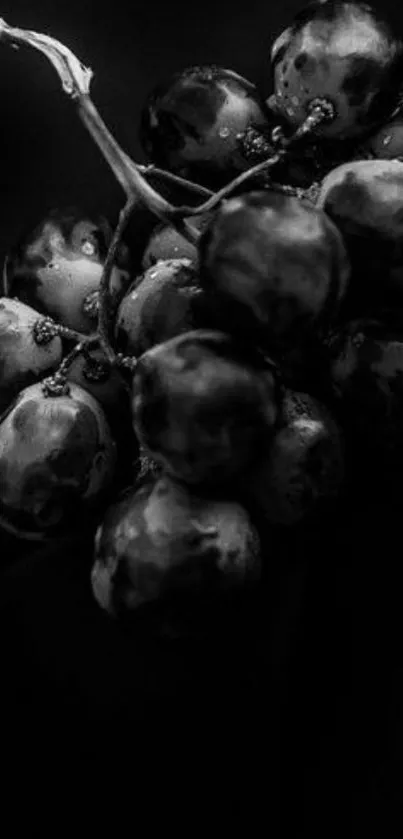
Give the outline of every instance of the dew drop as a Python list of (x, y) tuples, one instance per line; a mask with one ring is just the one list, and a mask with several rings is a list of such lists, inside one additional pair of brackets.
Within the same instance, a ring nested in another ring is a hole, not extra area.
[(81, 249), (84, 254), (90, 256), (94, 255), (95, 251), (95, 248), (93, 243), (88, 240), (83, 242)]
[(221, 138), (225, 138), (229, 136), (230, 132), (230, 130), (228, 127), (224, 127), (219, 130), (219, 135)]
[(271, 134), (271, 138), (273, 143), (276, 144), (282, 140), (284, 135), (283, 134), (282, 128), (280, 126), (276, 126), (272, 131)]

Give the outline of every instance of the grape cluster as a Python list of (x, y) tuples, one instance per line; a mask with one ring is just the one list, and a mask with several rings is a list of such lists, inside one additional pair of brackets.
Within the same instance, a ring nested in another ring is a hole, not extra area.
[[(357, 491), (372, 498), (383, 495), (400, 504), (403, 404), (403, 252), (403, 134), (402, 127), (403, 43), (367, 4), (328, 0), (308, 5), (273, 43), (271, 54), (272, 92), (266, 102), (256, 86), (231, 70), (215, 66), (189, 67), (152, 92), (141, 116), (140, 135), (148, 164), (133, 164), (113, 140), (88, 97), (88, 74), (70, 61), (60, 73), (65, 89), (79, 101), (85, 122), (129, 198), (114, 235), (108, 222), (67, 207), (52, 213), (11, 247), (4, 264), (0, 321), (0, 523), (20, 539), (57, 539), (72, 527), (90, 527), (94, 536), (93, 594), (100, 606), (120, 619), (160, 605), (162, 615), (194, 617), (201, 601), (204, 622), (213, 603), (260, 583), (271, 538), (302, 526), (314, 528), (321, 515), (338, 516), (339, 502)], [(124, 229), (130, 213), (136, 226), (136, 194), (154, 214), (155, 223), (139, 257)], [(53, 64), (66, 60), (56, 41), (5, 26), (2, 34), (52, 52)], [(185, 194), (190, 204), (171, 203)], [(154, 186), (164, 183), (164, 197)]]

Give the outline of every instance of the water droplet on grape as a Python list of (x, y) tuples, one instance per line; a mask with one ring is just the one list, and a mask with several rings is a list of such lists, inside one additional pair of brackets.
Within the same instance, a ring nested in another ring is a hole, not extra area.
[(225, 138), (229, 136), (230, 132), (230, 130), (228, 127), (224, 127), (219, 130), (219, 135), (221, 138)]
[(90, 256), (94, 255), (95, 251), (95, 248), (93, 243), (87, 240), (83, 242), (81, 249), (84, 254)]
[(275, 145), (276, 144), (282, 140), (284, 136), (283, 133), (282, 129), (280, 126), (276, 126), (272, 131), (271, 136), (272, 141)]
[(383, 141), (383, 145), (385, 146), (389, 145), (390, 142), (392, 138), (391, 135), (388, 135), (384, 137)]

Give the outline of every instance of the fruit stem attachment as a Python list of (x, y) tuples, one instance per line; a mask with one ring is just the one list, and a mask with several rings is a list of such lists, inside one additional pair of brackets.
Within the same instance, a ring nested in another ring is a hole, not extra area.
[(88, 337), (84, 336), (83, 340), (77, 343), (63, 360), (53, 375), (46, 378), (42, 381), (42, 390), (45, 396), (61, 396), (70, 394), (70, 388), (66, 378), (70, 367), (77, 357), (88, 350), (91, 347), (99, 344), (99, 337), (97, 335)]
[(40, 345), (49, 343), (54, 337), (58, 336), (62, 339), (75, 342), (76, 343), (87, 339), (87, 336), (82, 333), (57, 323), (50, 316), (42, 316), (33, 324), (33, 336), (36, 343)]
[(307, 135), (312, 133), (319, 127), (325, 123), (332, 122), (335, 118), (336, 114), (335, 109), (331, 101), (325, 98), (316, 98), (310, 102), (309, 109), (309, 113), (305, 120), (291, 136), (283, 141), (283, 147), (287, 148), (295, 143)]
[(227, 198), (240, 186), (255, 176), (262, 173), (275, 166), (287, 155), (288, 149), (308, 134), (312, 133), (318, 126), (335, 118), (335, 108), (327, 98), (317, 98), (311, 101), (308, 117), (289, 138), (281, 138), (281, 146), (279, 141), (279, 147), (274, 155), (251, 168), (234, 179), (223, 188), (202, 204), (195, 207), (184, 206), (176, 208), (175, 215), (182, 217), (210, 212), (220, 203)]
[[(32, 31), (11, 27), (0, 17), (0, 38), (7, 40), (13, 45), (25, 44), (42, 52), (56, 69), (66, 94), (76, 102), (79, 116), (103, 155), (131, 203), (130, 213), (134, 207), (134, 200), (142, 202), (153, 213), (162, 220), (173, 225), (181, 235), (194, 245), (198, 244), (201, 235), (186, 218), (210, 212), (237, 189), (249, 180), (273, 167), (286, 156), (288, 148), (322, 124), (335, 118), (335, 109), (330, 100), (318, 98), (312, 101), (307, 118), (291, 137), (284, 139), (274, 155), (241, 174), (219, 191), (209, 195), (204, 202), (195, 207), (184, 205), (176, 208), (148, 183), (144, 173), (157, 172), (168, 180), (174, 181), (190, 188), (190, 182), (186, 182), (169, 173), (164, 173), (151, 167), (139, 167), (121, 148), (103, 121), (90, 96), (90, 85), (93, 75), (92, 70), (84, 66), (70, 50), (54, 38)], [(104, 319), (102, 338), (104, 349), (110, 359), (112, 350), (109, 343)], [(193, 192), (198, 189), (197, 185), (192, 185)], [(106, 294), (105, 301), (110, 299)], [(105, 309), (101, 320), (106, 314)]]

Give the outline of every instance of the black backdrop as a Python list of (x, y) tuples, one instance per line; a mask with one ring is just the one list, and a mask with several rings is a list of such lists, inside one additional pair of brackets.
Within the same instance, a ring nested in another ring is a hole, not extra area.
[[(268, 50), (273, 37), (281, 31), (304, 4), (301, 0), (253, 0), (239, 5), (210, 0), (196, 3), (179, 0), (132, 3), (119, 0), (102, 5), (92, 0), (74, 0), (62, 4), (49, 0), (6, 0), (1, 3), (0, 14), (9, 24), (50, 34), (68, 45), (85, 64), (93, 68), (92, 96), (103, 117), (123, 147), (136, 159), (142, 159), (137, 134), (140, 108), (149, 90), (166, 75), (193, 63), (215, 62), (235, 69), (268, 90)], [(21, 229), (52, 206), (74, 203), (99, 210), (114, 218), (124, 196), (74, 111), (74, 107), (61, 90), (57, 75), (44, 57), (29, 48), (15, 51), (6, 45), (0, 46), (0, 100), (1, 104), (0, 153), (0, 261)], [(395, 0), (375, 4), (391, 12), (397, 22), (403, 14)]]
[[(322, 836), (332, 836), (331, 825), (337, 821), (343, 826), (338, 835), (350, 835), (347, 786), (358, 788), (364, 776), (367, 786), (367, 804), (373, 803), (371, 767), (379, 765), (377, 751), (390, 736), (397, 754), (400, 712), (400, 643), (401, 631), (399, 586), (371, 566), (361, 540), (366, 533), (376, 555), (385, 557), (384, 533), (372, 539), (366, 517), (356, 523), (356, 544), (336, 540), (331, 571), (327, 544), (318, 546), (314, 585), (310, 589), (311, 626), (308, 633), (313, 652), (304, 656), (302, 681), (294, 678), (296, 690), (292, 712), (280, 731), (278, 752), (293, 778), (288, 795), (283, 790), (283, 815), (295, 810), (297, 822), (304, 806), (304, 788), (309, 788), (308, 807), (314, 822), (325, 818)], [(101, 11), (98, 3), (75, 0), (62, 4), (49, 0), (3, 0), (0, 13), (11, 24), (52, 34), (72, 49), (83, 62), (94, 69), (93, 98), (119, 142), (135, 158), (142, 159), (136, 135), (140, 108), (149, 89), (165, 75), (192, 63), (218, 62), (268, 87), (267, 62), (269, 43), (303, 4), (298, 0), (244, 3), (236, 10), (217, 1), (127, 4), (117, 0)], [(102, 751), (128, 695), (128, 664), (133, 652), (126, 652), (90, 602), (86, 587), (76, 585), (76, 577), (88, 577), (87, 566), (80, 572), (80, 554), (73, 566), (68, 556), (59, 566), (54, 556), (21, 566), (11, 598), (12, 617), (6, 617), (6, 629), (19, 651), (17, 658), (8, 639), (7, 686), (13, 685), (23, 704), (26, 691), (37, 692), (34, 724), (24, 708), (15, 715), (23, 737), (40, 725), (54, 726), (58, 737), (62, 726), (66, 742), (83, 714), (82, 737), (89, 718), (100, 728), (92, 732)], [(30, 50), (14, 51), (0, 44), (0, 90), (1, 112), (0, 145), (0, 259), (33, 214), (40, 215), (52, 206), (79, 202), (115, 217), (124, 197), (103, 160), (74, 113), (74, 108), (61, 91), (58, 79), (46, 59)], [(197, 731), (200, 746), (203, 712), (201, 700), (195, 718), (190, 704), (195, 695), (181, 683), (181, 664), (159, 659), (159, 671), (145, 656), (136, 691), (153, 698), (152, 715), (163, 727), (167, 707), (177, 709), (176, 723), (185, 714), (190, 751)], [(270, 747), (253, 721), (254, 708), (245, 708), (245, 698), (229, 686), (226, 694), (217, 692), (221, 706), (214, 707), (214, 687), (203, 696), (220, 731), (225, 718), (228, 742), (214, 741), (208, 772), (221, 760), (230, 740), (236, 753), (240, 734), (240, 720), (251, 725), (244, 736), (262, 745), (256, 760), (270, 760)], [(264, 806), (268, 792), (265, 774), (250, 763), (236, 770), (241, 793), (248, 775), (256, 785), (255, 796)], [(351, 598), (355, 608), (355, 693), (339, 679), (348, 675), (351, 640)], [(387, 768), (378, 786), (387, 787), (379, 811), (383, 820), (399, 776)], [(136, 741), (136, 710), (128, 709), (118, 737), (128, 737), (124, 724), (130, 719)], [(393, 0), (378, 5), (403, 21), (403, 9)], [(267, 705), (257, 718), (278, 725)], [(292, 741), (297, 731), (303, 737), (298, 759)], [(215, 660), (215, 674), (218, 679), (222, 661)], [(287, 627), (287, 614), (280, 625), (280, 635)], [(350, 571), (352, 554), (357, 567)], [(357, 777), (349, 782), (355, 765)], [(88, 718), (81, 710), (88, 703)]]

